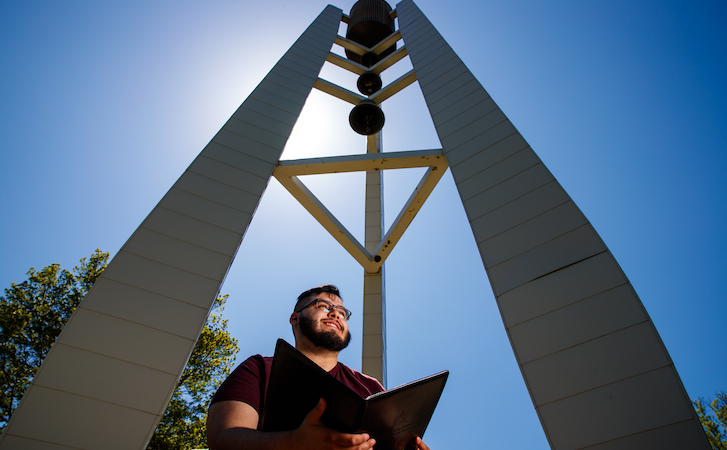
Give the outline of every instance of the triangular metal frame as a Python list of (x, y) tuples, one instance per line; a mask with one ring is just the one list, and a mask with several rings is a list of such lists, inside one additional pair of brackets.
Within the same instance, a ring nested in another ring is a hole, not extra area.
[[(448, 166), (442, 150), (425, 150), (306, 159), (290, 161), (281, 161), (276, 167), (273, 174), (276, 178), (363, 267), (369, 273), (378, 272), (393, 249), (445, 172)], [(373, 253), (368, 251), (301, 181), (297, 176), (308, 175), (411, 168), (428, 168), (376, 249)]]

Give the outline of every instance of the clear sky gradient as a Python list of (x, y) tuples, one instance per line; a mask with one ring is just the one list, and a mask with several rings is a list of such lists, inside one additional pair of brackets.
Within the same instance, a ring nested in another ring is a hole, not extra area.
[[(716, 390), (726, 390), (727, 311), (725, 291), (727, 131), (727, 4), (723, 1), (420, 1), (416, 2), (507, 115), (595, 227), (633, 284), (662, 338), (691, 397), (713, 397)], [(115, 254), (182, 172), (327, 3), (318, 0), (250, 2), (221, 0), (129, 2), (3, 2), (0, 6), (0, 212), (0, 287), (23, 281), (27, 270), (57, 262), (69, 268), (98, 248)], [(434, 450), (455, 448), (546, 449), (548, 445), (515, 360), (450, 173), (446, 174), (386, 263), (389, 387), (448, 368), (452, 375), (425, 438)], [(271, 354), (277, 337), (293, 340), (287, 320), (297, 294), (321, 282), (339, 284), (352, 315), (353, 343), (341, 359), (360, 369), (362, 269), (274, 179), (269, 185), (221, 291), (231, 295), (225, 312), (232, 334), (240, 340), (240, 358), (256, 353)], [(349, 105), (314, 90), (283, 154), (284, 159), (364, 152), (364, 140), (347, 127)], [(440, 147), (416, 83), (383, 104), (387, 121), (383, 133), (385, 151), (414, 150)], [(306, 179), (312, 189), (357, 237), (363, 236), (363, 176), (339, 175)], [(418, 180), (418, 171), (385, 174), (386, 214), (389, 224)], [(355, 91), (355, 78), (327, 65), (321, 76)], [(405, 61), (384, 74), (385, 83), (408, 69)], [(335, 4), (347, 13), (354, 1), (346, 0)]]

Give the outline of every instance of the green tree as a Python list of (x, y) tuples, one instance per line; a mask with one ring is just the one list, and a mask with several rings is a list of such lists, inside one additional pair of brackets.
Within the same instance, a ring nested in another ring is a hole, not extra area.
[(80, 264), (70, 271), (61, 268), (59, 264), (53, 264), (39, 271), (32, 268), (27, 272), (28, 279), (20, 284), (11, 283), (11, 287), (5, 289), (5, 296), (0, 297), (0, 386), (2, 390), (0, 400), (0, 431), (4, 428), (37, 370), (62, 328), (84, 296), (107, 265), (109, 254), (96, 249), (88, 261), (84, 258), (80, 260)]
[(705, 404), (704, 398), (700, 398), (692, 401), (701, 423), (704, 428), (710, 443), (714, 450), (727, 450), (727, 395), (723, 392), (718, 392), (714, 400)]
[(217, 387), (231, 371), (238, 350), (237, 339), (231, 337), (227, 329), (227, 320), (223, 320), (221, 316), (228, 295), (217, 297), (211, 313), (194, 349), (171, 400), (148, 446), (148, 450), (171, 450), (207, 447), (206, 438), (206, 428), (207, 406)]
[[(0, 432), (4, 428), (48, 351), (77, 306), (107, 265), (109, 254), (97, 249), (89, 259), (81, 259), (80, 264), (70, 271), (62, 269), (59, 264), (53, 264), (39, 271), (32, 268), (28, 272), (28, 280), (5, 289), (5, 296), (0, 297), (0, 385), (2, 389), (0, 401)], [(227, 321), (221, 318), (228, 295), (218, 296), (165, 413), (149, 444), (149, 450), (182, 449), (206, 447), (205, 428), (207, 405), (216, 387), (230, 372), (238, 349), (237, 340), (231, 337), (227, 329)]]

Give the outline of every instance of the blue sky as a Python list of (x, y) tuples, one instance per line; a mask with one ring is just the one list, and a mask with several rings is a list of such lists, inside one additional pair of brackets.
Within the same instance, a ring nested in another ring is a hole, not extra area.
[[(440, 2), (421, 0), (416, 2), (508, 116), (595, 227), (628, 276), (662, 338), (691, 397), (708, 396), (727, 388), (726, 296), (724, 292), (727, 147), (727, 30), (727, 4), (719, 1), (576, 1)], [(87, 1), (3, 3), (0, 7), (0, 81), (0, 286), (24, 280), (26, 271), (56, 262), (70, 268), (96, 248), (115, 253), (208, 141), (327, 3), (315, 0), (250, 2), (220, 0), (132, 2), (112, 3)], [(447, 172), (386, 263), (388, 315), (389, 385), (394, 386), (448, 368), (452, 375), (425, 439), (433, 449), (472, 447), (543, 449), (549, 448), (517, 366), (453, 182)], [(354, 368), (360, 367), (362, 269), (276, 181), (271, 181), (221, 291), (231, 295), (226, 312), (231, 332), (240, 340), (240, 356), (272, 353), (276, 337), (292, 338), (287, 319), (298, 292), (326, 281), (338, 284), (353, 315), (354, 342), (341, 359)], [(347, 127), (348, 105), (314, 91), (285, 150), (284, 159), (364, 152), (364, 140)], [(384, 103), (387, 121), (383, 133), (385, 151), (428, 149), (440, 146), (416, 84)], [(363, 235), (363, 178), (356, 174), (307, 179), (311, 188), (356, 236)], [(417, 181), (416, 170), (385, 175), (386, 216), (391, 221)], [(327, 66), (321, 76), (354, 89), (355, 78)], [(386, 82), (406, 70), (406, 62), (384, 74)], [(334, 3), (348, 13), (353, 0)]]

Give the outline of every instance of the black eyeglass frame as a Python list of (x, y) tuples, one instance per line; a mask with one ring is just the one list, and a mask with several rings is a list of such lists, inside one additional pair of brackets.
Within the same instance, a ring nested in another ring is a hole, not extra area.
[[(296, 313), (299, 313), (310, 306), (318, 302), (326, 304), (328, 310), (335, 310), (344, 313), (344, 317), (347, 322), (351, 318), (352, 312), (344, 307), (340, 306), (334, 304), (329, 301), (322, 299), (314, 299), (314, 300), (298, 310)], [(316, 307), (317, 309), (317, 304)]]

